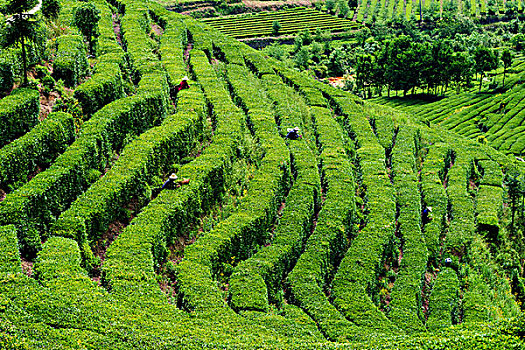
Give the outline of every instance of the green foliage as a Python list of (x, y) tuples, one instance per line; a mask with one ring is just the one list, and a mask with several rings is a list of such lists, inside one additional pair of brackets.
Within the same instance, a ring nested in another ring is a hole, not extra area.
[(457, 274), (452, 268), (445, 267), (440, 271), (435, 280), (429, 300), (429, 308), (427, 322), (426, 324), (430, 331), (439, 331), (457, 322), (457, 317), (459, 312), (458, 308), (459, 308), (458, 302), (459, 298), (458, 294), (460, 285)]
[(0, 91), (9, 91), (12, 89), (14, 82), (14, 66), (12, 60), (14, 58), (9, 55), (2, 55), (0, 58)]
[(142, 132), (164, 118), (167, 112), (167, 84), (164, 77), (152, 74), (142, 80), (137, 95), (115, 101), (105, 106), (88, 121), (83, 124), (82, 131), (78, 138), (63, 154), (59, 156), (50, 168), (40, 173), (28, 183), (9, 195), (0, 205), (0, 222), (30, 225), (35, 222), (37, 227), (40, 231), (46, 231), (59, 214), (67, 208), (74, 199), (84, 191), (88, 184), (87, 178), (90, 169), (104, 169), (113, 155), (114, 151), (122, 148), (126, 139), (131, 135)]
[(93, 3), (89, 2), (84, 2), (74, 9), (73, 14), (73, 19), (72, 24), (78, 28), (82, 34), (89, 44), (89, 51), (91, 54), (95, 54), (95, 45), (96, 39), (99, 35), (98, 23), (100, 20), (100, 12)]
[(497, 52), (488, 48), (480, 46), (474, 52), (474, 61), (475, 63), (474, 68), (476, 73), (480, 74), (480, 80), (479, 89), (481, 92), (482, 80), (484, 76), (486, 72), (490, 70), (496, 69), (498, 65), (498, 56)]
[(89, 66), (86, 56), (86, 52), (84, 44), (81, 37), (76, 35), (65, 35), (59, 37), (57, 40), (57, 52), (56, 57), (53, 63), (53, 75), (56, 80), (62, 79), (67, 87), (75, 87), (87, 73)]
[(0, 146), (7, 142), (11, 141), (29, 131), (32, 127), (38, 123), (38, 119), (40, 107), (39, 100), (39, 95), (38, 91), (24, 88), (21, 88), (16, 90), (9, 96), (0, 100)]
[(277, 43), (274, 43), (268, 47), (267, 51), (269, 56), (278, 60), (282, 60), (285, 58), (286, 54), (286, 53), (281, 45)]
[[(0, 28), (0, 45), (4, 48), (15, 46), (19, 43), (21, 47), (22, 65), (24, 77), (24, 84), (28, 83), (27, 76), (28, 58), (27, 47), (30, 43), (37, 44), (42, 48), (46, 37), (46, 29), (40, 21), (32, 16), (19, 16), (15, 15), (10, 17), (10, 20)], [(22, 12), (26, 7), (28, 5), (37, 3), (33, 0), (28, 2), (19, 0), (15, 0), (8, 3), (6, 13), (9, 14), (16, 14)]]
[(20, 253), (18, 248), (17, 239), (17, 231), (14, 225), (10, 225), (6, 226), (0, 226), (0, 251), (1, 249), (0, 258), (0, 275), (5, 276), (9, 274), (14, 274), (22, 272), (21, 266)]
[(295, 66), (301, 69), (303, 69), (307, 68), (309, 63), (310, 57), (310, 53), (308, 49), (304, 47), (301, 47), (298, 52), (295, 54), (294, 61)]
[(74, 96), (79, 102), (82, 107), (83, 114), (89, 116), (95, 113), (101, 108), (111, 102), (119, 99), (124, 96), (123, 81), (120, 66), (116, 63), (103, 62), (97, 64), (95, 68), (95, 72), (91, 78), (86, 82), (80, 85), (74, 92)]
[(272, 22), (272, 31), (274, 35), (279, 35), (279, 32), (282, 27), (278, 20), (276, 20)]
[(48, 18), (52, 19), (56, 19), (58, 16), (61, 10), (62, 5), (61, 4), (60, 0), (42, 0), (42, 6), (41, 10), (43, 15)]
[(48, 164), (70, 144), (74, 139), (75, 133), (75, 129), (72, 116), (64, 113), (52, 113), (44, 120), (23, 136), (0, 149), (0, 183), (3, 188), (16, 183), (20, 181), (24, 182), (29, 174), (33, 172), (38, 165), (42, 167)]
[(31, 9), (37, 5), (38, 1), (39, 0), (8, 0), (3, 3), (2, 9), (1, 7), (2, 13), (9, 14), (17, 14), (25, 12)]

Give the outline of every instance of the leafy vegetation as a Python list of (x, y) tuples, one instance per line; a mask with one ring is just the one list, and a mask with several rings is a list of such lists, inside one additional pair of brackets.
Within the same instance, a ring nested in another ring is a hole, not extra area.
[[(489, 349), (521, 349), (524, 345), (523, 319), (524, 287), (525, 178), (522, 162), (501, 152), (511, 153), (521, 136), (521, 55), (510, 48), (501, 54), (502, 69), (494, 71), (496, 45), (488, 43), (497, 36), (476, 37), (472, 33), (451, 39), (443, 27), (435, 43), (416, 30), (401, 36), (362, 30), (340, 46), (321, 30), (300, 32), (290, 48), (271, 46), (283, 62), (263, 54), (198, 21), (169, 11), (154, 2), (139, 0), (96, 0), (88, 3), (99, 14), (98, 33), (85, 38), (98, 55), (90, 58), (79, 28), (75, 28), (75, 10), (83, 1), (62, 0), (58, 17), (41, 21), (52, 28), (58, 23), (64, 26), (49, 38), (49, 60), (28, 64), (31, 88), (16, 88), (0, 100), (0, 120), (8, 121), (0, 154), (0, 349), (68, 348), (113, 349), (234, 348)], [(407, 98), (376, 97), (372, 102), (316, 80), (301, 71), (316, 67), (318, 76), (356, 69), (354, 92), (376, 95), (405, 91)], [(484, 76), (506, 76), (500, 87), (483, 86)], [(57, 99), (53, 109), (72, 112), (40, 113), (51, 96)], [(289, 128), (299, 127), (300, 139), (287, 139)], [(482, 88), (468, 83), (477, 69)], [(342, 15), (346, 8), (334, 3), (330, 10)], [(22, 76), (19, 70), (12, 73), (16, 85)], [(426, 101), (410, 93), (425, 91)], [(381, 69), (381, 82), (371, 79)], [(184, 76), (189, 88), (181, 89)]]

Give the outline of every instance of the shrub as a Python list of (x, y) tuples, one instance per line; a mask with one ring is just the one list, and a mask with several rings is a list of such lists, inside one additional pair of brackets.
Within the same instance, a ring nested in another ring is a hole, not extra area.
[(22, 135), (38, 123), (38, 118), (40, 106), (39, 103), (39, 95), (38, 91), (32, 89), (22, 88), (14, 91), (11, 95), (0, 100), (0, 145), (10, 141)]
[(57, 52), (55, 60), (53, 64), (53, 75), (56, 80), (61, 79), (63, 80), (66, 86), (75, 87), (86, 74), (89, 66), (86, 56), (86, 52), (84, 44), (81, 37), (77, 35), (65, 35), (59, 37), (57, 40)]
[(60, 13), (61, 8), (61, 4), (59, 0), (43, 0), (41, 10), (43, 15), (48, 18), (55, 19), (57, 18), (59, 13)]

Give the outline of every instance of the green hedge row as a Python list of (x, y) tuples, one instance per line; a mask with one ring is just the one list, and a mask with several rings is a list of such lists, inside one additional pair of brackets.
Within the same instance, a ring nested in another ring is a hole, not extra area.
[(460, 284), (456, 271), (451, 268), (445, 268), (441, 270), (435, 280), (429, 299), (428, 306), (429, 310), (426, 325), (430, 331), (439, 331), (443, 328), (450, 327), (459, 315), (458, 303), (459, 299), (458, 295)]
[(57, 51), (55, 59), (53, 63), (53, 75), (56, 80), (61, 79), (63, 80), (66, 86), (73, 87), (79, 83), (81, 79), (85, 77), (89, 68), (86, 49), (82, 37), (78, 35), (64, 35), (58, 37), (56, 43), (57, 47)]
[[(166, 118), (161, 125), (147, 131), (125, 147), (112, 168), (73, 203), (69, 209), (60, 216), (53, 228), (53, 234), (76, 239), (79, 243), (96, 241), (107, 228), (110, 223), (122, 215), (122, 207), (133, 198), (141, 198), (145, 197), (152, 179), (160, 171), (166, 172), (173, 163), (179, 161), (188, 154), (202, 134), (203, 130), (203, 118), (202, 113), (182, 113)], [(167, 87), (167, 81), (158, 83)], [(168, 89), (163, 89), (166, 95)]]
[(65, 150), (67, 146), (73, 142), (75, 135), (75, 129), (73, 117), (68, 114), (59, 112), (50, 114), (47, 118), (23, 136), (19, 138), (0, 149), (0, 186), (5, 189), (10, 185), (26, 181), (29, 174), (35, 171), (37, 167), (44, 167), (54, 160), (56, 156)]
[(95, 73), (89, 80), (77, 87), (74, 93), (74, 97), (79, 101), (84, 115), (90, 116), (109, 103), (124, 97), (124, 92), (122, 76), (119, 64), (100, 61), (95, 67)]
[[(296, 175), (293, 187), (286, 198), (286, 204), (278, 223), (273, 232), (273, 239), (271, 245), (262, 248), (250, 258), (239, 263), (232, 275), (229, 282), (230, 305), (235, 310), (256, 310), (267, 311), (269, 301), (279, 305), (282, 303), (282, 282), (287, 272), (299, 257), (304, 241), (310, 232), (314, 211), (320, 200), (320, 181), (315, 156), (304, 141), (295, 142), (291, 140), (289, 147), (294, 162), (292, 166)], [(279, 81), (263, 85), (255, 79), (246, 68), (235, 65), (229, 65), (227, 77), (235, 93), (247, 110), (265, 109), (270, 110), (274, 104), (276, 116), (283, 131), (291, 125), (299, 126), (304, 131), (302, 116), (293, 106), (298, 106), (300, 102), (289, 88)], [(275, 129), (270, 121), (266, 131)], [(249, 117), (254, 118), (256, 113), (249, 113)], [(256, 135), (266, 130), (256, 130)]]
[[(251, 110), (248, 106), (257, 106), (259, 100), (253, 92), (261, 92), (254, 77), (249, 75), (248, 70), (229, 64), (228, 69), (228, 76), (237, 100), (246, 110), (254, 132), (265, 153), (264, 157), (261, 161), (256, 174), (249, 184), (247, 194), (243, 199), (235, 213), (217, 225), (215, 229), (205, 235), (185, 249), (185, 258), (180, 265), (190, 264), (203, 274), (204, 279), (197, 281), (191, 281), (192, 277), (183, 273), (179, 275), (181, 283), (184, 287), (181, 291), (189, 307), (201, 310), (221, 308), (216, 292), (207, 299), (197, 296), (197, 291), (207, 284), (213, 283), (208, 277), (220, 273), (223, 262), (230, 262), (233, 256), (235, 260), (243, 260), (249, 257), (262, 245), (268, 237), (268, 231), (272, 225), (285, 193), (289, 185), (289, 169), (290, 155), (285, 144), (276, 131), (274, 117), (266, 110)], [(237, 309), (244, 309), (243, 300), (233, 297), (232, 306)], [(237, 81), (242, 77), (246, 78), (240, 85)], [(187, 271), (185, 266), (181, 271)]]
[[(208, 103), (212, 106), (217, 126), (215, 130), (213, 141), (200, 156), (193, 161), (182, 166), (178, 176), (190, 179), (190, 183), (176, 191), (172, 190), (162, 191), (125, 230), (120, 236), (108, 249), (103, 270), (104, 281), (115, 293), (124, 295), (134, 288), (138, 288), (156, 300), (160, 300), (159, 289), (156, 283), (153, 266), (154, 262), (162, 261), (165, 257), (166, 244), (170, 244), (186, 230), (188, 226), (204, 211), (219, 199), (224, 190), (225, 182), (232, 160), (236, 155), (236, 150), (242, 130), (243, 116), (232, 103), (224, 87), (218, 84), (215, 74), (204, 53), (194, 50), (192, 54), (192, 68), (198, 80), (205, 88), (207, 102), (205, 103), (198, 92), (196, 83), (192, 84), (192, 88), (180, 92), (177, 106), (179, 113), (191, 115), (193, 109), (203, 120), (206, 116), (205, 109)], [(199, 275), (197, 271), (190, 267), (192, 277), (197, 279)], [(188, 307), (180, 293), (179, 304), (184, 307)], [(200, 292), (210, 293), (213, 289), (205, 288)], [(144, 303), (147, 298), (140, 298)]]
[(357, 149), (357, 159), (359, 166), (358, 180), (366, 190), (364, 204), (368, 214), (365, 226), (353, 240), (351, 245), (341, 263), (334, 279), (331, 294), (331, 298), (339, 311), (349, 319), (362, 328), (356, 333), (356, 337), (366, 338), (368, 334), (378, 332), (391, 333), (399, 331), (374, 304), (368, 294), (369, 289), (373, 289), (376, 282), (375, 274), (377, 263), (381, 258), (385, 245), (392, 239), (396, 209), (395, 201), (392, 195), (393, 191), (385, 167), (385, 150), (378, 144), (378, 140), (365, 115), (370, 115), (370, 111), (365, 111), (363, 107), (355, 103), (354, 99), (344, 92), (328, 85), (316, 82), (305, 75), (284, 68), (280, 65), (273, 65), (286, 82), (298, 91), (306, 89), (316, 89), (320, 91), (328, 98), (336, 113), (340, 115), (340, 122), (353, 140)]
[(299, 72), (287, 69), (279, 69), (279, 73), (288, 84), (292, 86), (303, 95), (309, 105), (312, 106), (327, 107), (327, 101), (324, 97), (321, 91), (315, 87), (315, 85), (310, 82), (309, 79)]
[(246, 45), (245, 46), (241, 46), (246, 64), (246, 65), (260, 77), (265, 74), (269, 74), (273, 75), (275, 72), (272, 66), (264, 56), (259, 52), (253, 49)]
[(416, 158), (419, 152), (419, 133), (415, 128), (407, 126), (400, 126), (392, 152), (392, 171), (398, 211), (397, 226), (398, 234), (401, 235), (403, 255), (399, 269), (391, 294), (390, 310), (388, 316), (394, 324), (409, 334), (412, 334), (426, 330), (423, 324), (424, 317), (421, 313), (421, 288), (423, 276), (426, 271), (428, 256), (426, 245), (421, 229), (421, 195), (419, 191), (419, 182), (416, 165)]
[(155, 53), (159, 45), (152, 39), (148, 35), (151, 30), (149, 12), (147, 7), (144, 3), (127, 0), (114, 1), (124, 10), (124, 15), (121, 20), (122, 42), (130, 58), (132, 69), (132, 79), (135, 83), (140, 80), (144, 74), (156, 70), (162, 71), (162, 67), (157, 55)]
[(378, 106), (370, 104), (365, 106), (366, 110), (365, 110), (369, 116), (369, 122), (381, 146), (387, 150), (391, 151), (393, 145), (396, 128), (394, 124), (392, 112), (391, 113), (390, 109), (383, 106)]
[(35, 90), (25, 88), (21, 88), (16, 90), (10, 95), (0, 100), (0, 147), (9, 142), (23, 135), (38, 123), (38, 119), (40, 107), (39, 100), (39, 93)]
[(503, 212), (503, 206), (504, 192), (503, 188), (495, 186), (481, 185), (478, 189), (476, 197), (476, 219), (478, 227), (482, 230), (496, 230), (496, 233), (500, 226), (500, 218)]
[(467, 267), (462, 271), (463, 297), (461, 303), (463, 314), (462, 320), (464, 324), (479, 322), (489, 322), (507, 320), (518, 316), (521, 312), (519, 307), (510, 289), (509, 280), (505, 277), (505, 273), (495, 260), (489, 248), (480, 235), (476, 235), (470, 242), (466, 257)]
[(476, 197), (476, 217), (478, 228), (485, 230), (486, 229), (493, 229), (498, 230), (500, 218), (503, 212), (503, 206), (504, 192), (502, 188), (503, 178), (503, 173), (500, 166), (497, 162), (489, 160), (482, 160), (477, 162), (477, 168), (482, 172), (482, 176)]
[(102, 56), (108, 54), (123, 54), (124, 52), (121, 46), (117, 43), (115, 32), (114, 32), (112, 12), (108, 5), (107, 1), (101, 0), (92, 1), (96, 7), (100, 12), (100, 19), (98, 23), (99, 35), (97, 38), (97, 42), (96, 47), (97, 56)]
[(446, 161), (450, 162), (450, 149), (448, 145), (440, 143), (428, 147), (428, 152), (425, 156), (421, 171), (421, 191), (425, 210), (428, 207), (432, 208), (431, 218), (433, 219), (425, 224), (424, 229), (425, 242), (430, 253), (435, 258), (439, 257), (440, 251), (440, 239), (445, 226), (444, 224), (446, 219), (448, 202), (447, 194), (443, 182), (447, 166)]
[(17, 234), (16, 229), (14, 225), (10, 225), (6, 226), (0, 226), (0, 275), (4, 277), (7, 275), (21, 273), (22, 271), (21, 262), (17, 238)]
[(371, 333), (379, 332), (389, 334), (400, 331), (386, 317), (373, 302), (368, 291), (373, 289), (376, 283), (376, 271), (386, 245), (390, 242), (394, 234), (396, 209), (396, 204), (394, 196), (394, 189), (386, 172), (385, 151), (380, 145), (365, 115), (363, 107), (355, 103), (352, 99), (330, 95), (334, 107), (342, 117), (341, 122), (345, 129), (352, 137), (357, 147), (357, 158), (360, 184), (364, 190), (363, 209), (367, 215), (358, 232), (341, 263), (332, 283), (333, 287), (331, 296), (334, 304), (346, 318), (351, 320), (358, 326)]
[(474, 235), (476, 231), (474, 213), (475, 213), (473, 200), (467, 191), (468, 181), (470, 175), (472, 159), (468, 152), (462, 150), (454, 149), (456, 154), (454, 162), (448, 172), (447, 189), (447, 193), (449, 200), (451, 221), (445, 243), (445, 251), (452, 252), (460, 252), (464, 253), (467, 245)]
[(486, 160), (480, 160), (476, 162), (478, 168), (482, 175), (482, 178), (480, 182), (481, 185), (497, 186), (501, 186), (503, 182), (503, 172), (500, 165), (496, 161)]
[(317, 224), (314, 231), (307, 241), (305, 250), (288, 276), (287, 281), (292, 300), (303, 309), (314, 319), (325, 336), (332, 341), (341, 341), (353, 339), (357, 334), (356, 326), (344, 318), (329, 301), (327, 297), (323, 291), (327, 289), (327, 279), (340, 259), (345, 255), (347, 244), (353, 233), (353, 226), (356, 219), (355, 188), (352, 165), (345, 151), (342, 129), (334, 119), (330, 111), (323, 108), (315, 107), (310, 111), (314, 122), (318, 145), (321, 152), (320, 157), (323, 184), (326, 188), (326, 197), (317, 219)]
[(85, 270), (81, 268), (81, 253), (76, 241), (67, 238), (59, 237), (51, 237), (42, 245), (42, 249), (38, 254), (33, 269), (34, 277), (39, 280), (42, 285), (56, 292), (63, 291), (69, 294), (71, 293), (75, 294), (80, 293), (84, 294), (95, 292), (96, 285), (88, 276)]
[(40, 247), (40, 239), (34, 228), (45, 233), (58, 215), (67, 208), (71, 202), (87, 188), (89, 184), (99, 177), (116, 150), (121, 149), (129, 136), (139, 134), (164, 118), (167, 106), (167, 83), (161, 83), (165, 77), (153, 74), (142, 80), (137, 95), (115, 101), (104, 107), (89, 120), (83, 124), (82, 130), (76, 141), (61, 155), (49, 169), (39, 174), (26, 184), (8, 196), (0, 204), (0, 224), (16, 224), (19, 229), (19, 238), (23, 254), (33, 256)]
[(215, 57), (220, 60), (230, 64), (236, 64), (244, 67), (245, 63), (244, 58), (242, 52), (242, 48), (245, 44), (238, 43), (223, 35), (215, 35), (213, 42), (213, 52)]
[(193, 44), (193, 49), (201, 50), (209, 54), (213, 52), (212, 40), (208, 34), (209, 28), (204, 26), (201, 22), (194, 20), (185, 18), (184, 20), (188, 33), (188, 41)]
[(180, 83), (182, 78), (187, 75), (186, 68), (185, 70), (186, 64), (183, 55), (187, 38), (186, 30), (182, 20), (176, 17), (170, 17), (166, 28), (161, 38), (160, 54), (162, 63), (168, 75), (168, 80), (170, 87), (176, 86)]

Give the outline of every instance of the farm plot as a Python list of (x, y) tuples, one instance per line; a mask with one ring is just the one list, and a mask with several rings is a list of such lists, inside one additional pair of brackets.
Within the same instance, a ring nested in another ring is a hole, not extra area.
[[(45, 170), (7, 195), (0, 203), (0, 318), (4, 326), (0, 332), (0, 347), (8, 349), (69, 348), (124, 349), (276, 348), (281, 349), (418, 348), (418, 344), (435, 344), (440, 347), (505, 349), (523, 347), (519, 324), (519, 272), (519, 259), (511, 265), (501, 257), (518, 253), (518, 244), (509, 233), (512, 222), (504, 175), (521, 172), (514, 160), (493, 149), (436, 127), (428, 127), (408, 114), (364, 101), (287, 68), (199, 22), (140, 0), (112, 1), (122, 17), (123, 41), (132, 66), (120, 72), (134, 78), (136, 94), (115, 99), (93, 112), (73, 141), (70, 115), (58, 114), (13, 142), (31, 137), (53, 147), (53, 142), (40, 136), (45, 131), (63, 130), (63, 147)], [(162, 27), (159, 42), (149, 37), (153, 22)], [(301, 137), (293, 139), (285, 137), (289, 128), (298, 127)], [(190, 89), (177, 90), (181, 77), (188, 75)], [(170, 173), (176, 173), (178, 181), (165, 183)]]
[(515, 14), (522, 13), (523, 9), (523, 5), (522, 1), (510, 2), (512, 1), (480, 0), (446, 0), (442, 1), (430, 0), (373, 0), (369, 1), (365, 0), (360, 0), (356, 12), (356, 21), (360, 23), (372, 24), (377, 19), (396, 22), (405, 20), (420, 21), (422, 15), (424, 20), (432, 21), (447, 17), (452, 17), (459, 14), (471, 17), (482, 17), (501, 16), (507, 14)]
[(294, 8), (294, 9), (245, 15), (205, 19), (202, 21), (227, 35), (239, 39), (275, 35), (272, 28), (273, 22), (277, 21), (281, 26), (278, 32), (279, 35), (293, 34), (305, 29), (313, 31), (318, 28), (332, 32), (341, 31), (357, 28), (357, 24), (349, 20), (341, 19), (313, 9), (303, 8)]
[(497, 94), (487, 93), (463, 93), (450, 96), (438, 101), (429, 103), (415, 98), (377, 98), (375, 102), (402, 109), (416, 116), (422, 120), (435, 124), (459, 134), (475, 140), (481, 137), (487, 140), (488, 144), (506, 154), (522, 155), (525, 151), (522, 134), (525, 125), (522, 111), (525, 106), (525, 89), (522, 84), (518, 84), (504, 93)]

